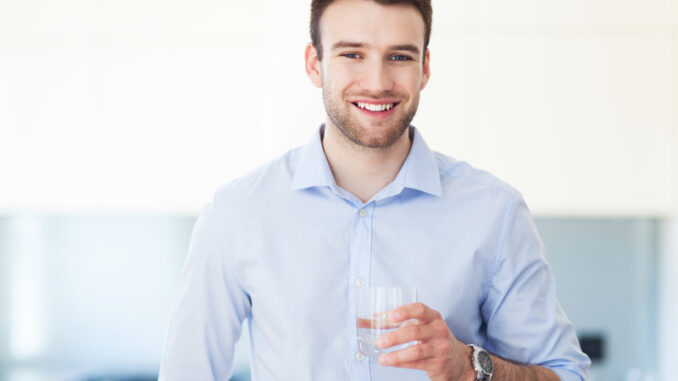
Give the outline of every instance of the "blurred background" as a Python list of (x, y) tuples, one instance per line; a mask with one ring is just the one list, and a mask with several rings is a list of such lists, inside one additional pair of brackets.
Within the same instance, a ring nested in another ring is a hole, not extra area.
[[(304, 75), (303, 53), (308, 37), (309, 0), (191, 1), (164, 0), (0, 0), (0, 381), (152, 380), (156, 377), (168, 315), (196, 216), (217, 187), (309, 140), (324, 117), (320, 93)], [(434, 27), (430, 46), (432, 75), (414, 122), (431, 147), (489, 171), (521, 190), (533, 213), (556, 277), (559, 299), (592, 359), (591, 381), (641, 381), (675, 379), (678, 329), (678, 0), (490, 0), (434, 1)], [(248, 380), (248, 342), (238, 344), (234, 379)]]

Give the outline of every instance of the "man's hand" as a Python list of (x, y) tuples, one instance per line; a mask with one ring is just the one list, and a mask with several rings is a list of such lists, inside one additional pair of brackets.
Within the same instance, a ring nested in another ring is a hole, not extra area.
[(404, 326), (395, 331), (383, 335), (378, 338), (377, 343), (381, 349), (414, 341), (418, 344), (401, 350), (381, 355), (378, 362), (385, 366), (418, 369), (426, 371), (431, 381), (471, 381), (476, 378), (471, 363), (472, 349), (465, 344), (459, 341), (449, 329), (439, 312), (433, 310), (421, 303), (414, 303), (402, 306), (389, 312), (389, 320), (394, 323), (401, 323), (411, 319), (416, 319), (418, 324)]
[[(475, 381), (475, 374), (471, 363), (472, 349), (457, 339), (447, 326), (440, 313), (421, 303), (414, 303), (402, 306), (389, 312), (389, 321), (402, 327), (397, 330), (383, 335), (378, 338), (377, 343), (380, 348), (385, 348), (410, 342), (415, 340), (417, 344), (401, 350), (381, 355), (378, 362), (385, 366), (418, 369), (426, 371), (430, 379), (434, 381)], [(533, 365), (519, 365), (496, 356), (491, 355), (495, 367), (492, 381), (559, 381), (560, 379), (554, 372), (547, 368)], [(399, 324), (411, 319), (416, 319), (418, 324)]]

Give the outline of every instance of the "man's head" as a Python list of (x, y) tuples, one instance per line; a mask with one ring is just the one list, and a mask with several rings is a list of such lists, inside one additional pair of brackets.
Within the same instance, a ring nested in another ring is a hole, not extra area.
[[(423, 51), (427, 50), (430, 39), (432, 22), (432, 11), (431, 0), (369, 0), (384, 5), (404, 4), (412, 6), (416, 8), (423, 18), (425, 27)], [(323, 12), (330, 4), (337, 0), (312, 0), (311, 7), (310, 30), (311, 40), (318, 53), (319, 60), (322, 60), (323, 54), (321, 37), (320, 22)]]
[(360, 146), (370, 148), (387, 148), (397, 141), (407, 129), (417, 110), (420, 92), (426, 84), (430, 75), (428, 44), (431, 13), (430, 1), (364, 0), (313, 0), (311, 30), (313, 41), (306, 48), (306, 71), (315, 85), (321, 87), (329, 124), (336, 126), (349, 140)]

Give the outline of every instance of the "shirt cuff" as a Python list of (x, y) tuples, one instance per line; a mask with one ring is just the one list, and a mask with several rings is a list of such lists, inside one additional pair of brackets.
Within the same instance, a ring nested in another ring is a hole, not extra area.
[(588, 381), (588, 379), (582, 374), (575, 371), (561, 368), (547, 368), (554, 372), (560, 379), (562, 381)]

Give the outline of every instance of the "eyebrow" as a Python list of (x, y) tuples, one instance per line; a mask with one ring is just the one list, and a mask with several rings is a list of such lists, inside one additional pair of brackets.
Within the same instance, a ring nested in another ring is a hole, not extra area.
[[(332, 45), (332, 50), (335, 50), (345, 48), (366, 48), (370, 45), (363, 43), (359, 42), (345, 41), (339, 41)], [(420, 51), (416, 45), (408, 44), (401, 44), (389, 46), (389, 50), (407, 51), (417, 55), (419, 55)]]

